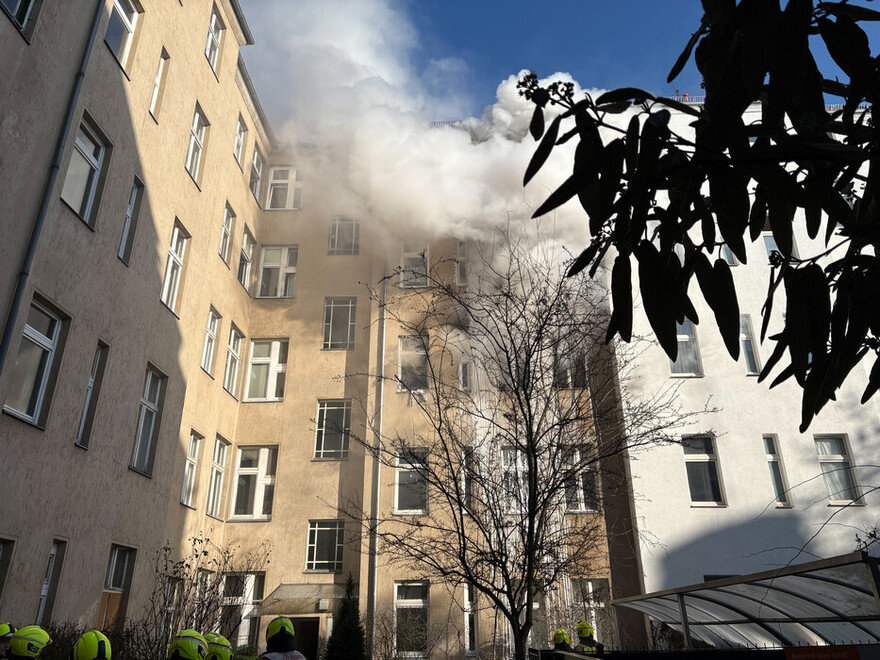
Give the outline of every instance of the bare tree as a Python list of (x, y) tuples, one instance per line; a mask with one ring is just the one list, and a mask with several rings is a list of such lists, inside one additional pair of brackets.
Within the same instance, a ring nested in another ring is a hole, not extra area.
[(607, 294), (592, 280), (564, 278), (566, 264), (549, 252), (501, 232), (493, 247), (478, 248), (465, 287), (453, 273), (462, 264), (444, 260), (429, 266), (423, 261), (389, 275), (388, 281), (370, 291), (391, 329), (395, 325), (401, 336), (398, 366), (372, 375), (408, 396), (414, 412), (405, 429), (379, 425), (366, 410), (372, 437), (357, 438), (381, 464), (399, 471), (396, 512), (366, 512), (359, 502), (346, 503), (341, 511), (375, 537), (383, 558), (409, 567), (420, 576), (453, 586), (469, 584), (484, 607), (494, 608), (509, 624), (515, 658), (524, 660), (534, 620), (532, 603), (541, 600), (565, 576), (588, 575), (593, 562), (602, 559), (609, 531), (601, 514), (607, 483), (620, 483), (621, 475), (609, 477), (604, 469), (632, 447), (672, 440), (672, 431), (700, 414), (679, 410), (672, 390), (641, 399), (624, 396), (626, 363), (603, 342), (608, 323)]

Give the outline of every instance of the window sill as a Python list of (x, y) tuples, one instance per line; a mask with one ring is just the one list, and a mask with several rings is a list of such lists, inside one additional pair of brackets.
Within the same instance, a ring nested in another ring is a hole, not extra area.
[(684, 379), (695, 378), (703, 378), (705, 374), (696, 374), (684, 373), (680, 374), (676, 373), (671, 373), (669, 377), (672, 378)]
[(226, 520), (227, 523), (267, 523), (272, 521), (271, 517), (267, 518), (258, 518), (236, 517), (231, 517)]
[(4, 4), (1, 9), (0, 13), (4, 15), (9, 19), (16, 31), (17, 31), (27, 44), (31, 45), (31, 41), (28, 35), (24, 32), (24, 27), (19, 25), (9, 14)]
[(79, 212), (74, 209), (64, 198), (60, 198), (62, 204), (68, 208), (88, 229), (94, 233), (96, 230), (89, 221), (81, 216)]
[(291, 207), (267, 207), (262, 210), (267, 211), (297, 211), (302, 210), (301, 208)]
[(306, 569), (302, 572), (305, 574), (341, 574), (343, 569), (339, 569)]
[(187, 504), (183, 502), (180, 502), (180, 505), (184, 507), (193, 511), (197, 511), (196, 507), (190, 504)]
[[(220, 82), (219, 77), (216, 70), (215, 65), (213, 65), (207, 55), (208, 54), (205, 54), (206, 60), (214, 76), (218, 83)], [(218, 53), (218, 61), (219, 59), (219, 51)]]
[(565, 513), (567, 515), (595, 515), (599, 514), (599, 509), (574, 509), (572, 510), (566, 510)]
[(328, 256), (359, 256), (359, 252), (327, 252)]
[(866, 506), (862, 496), (857, 500), (829, 500), (827, 506), (830, 507), (842, 508), (849, 507), (862, 507)]
[(249, 298), (253, 298), (252, 297), (248, 289), (248, 287), (239, 280), (238, 280), (240, 285), (245, 292), (248, 296)]
[(241, 403), (254, 403), (259, 404), (272, 403), (276, 403), (283, 402), (283, 398), (279, 399), (244, 399)]
[(46, 430), (45, 425), (42, 424), (22, 413), (10, 407), (4, 406), (2, 412), (24, 423), (44, 431)]
[(214, 515), (210, 513), (206, 513), (206, 516), (213, 519), (218, 521), (219, 522), (225, 522), (225, 520), (217, 515)]
[(355, 346), (350, 346), (342, 348), (324, 347), (322, 345), (321, 351), (332, 352), (343, 352), (351, 350), (354, 350)]
[(88, 445), (81, 444), (80, 442), (74, 441), (74, 446), (82, 450), (87, 451), (88, 449)]
[(790, 503), (777, 503), (775, 506), (776, 509), (793, 509), (794, 505)]
[(701, 508), (712, 509), (727, 508), (727, 504), (723, 502), (718, 503), (708, 502), (700, 502), (696, 503), (692, 503), (689, 508)]
[(148, 111), (148, 113), (155, 123), (157, 126), (159, 123), (158, 119), (156, 116), (153, 112), (154, 111)]
[(117, 254), (117, 256), (118, 260), (122, 263), (128, 268), (130, 268), (130, 260), (128, 261), (122, 257)]
[(145, 477), (149, 479), (153, 479), (151, 473), (146, 472), (139, 469), (129, 464), (128, 469), (131, 471), (135, 473)]
[(180, 316), (160, 298), (161, 303), (166, 309), (168, 311), (178, 320), (180, 320)]
[(756, 378), (760, 376), (760, 372), (750, 372), (746, 374), (747, 377), (751, 377)]
[(274, 300), (294, 300), (296, 296), (264, 296), (258, 295), (253, 297), (254, 299), (263, 301)]
[[(202, 189), (197, 179), (196, 178), (185, 166), (186, 171), (193, 183), (199, 191), (200, 193)], [(204, 154), (204, 150), (203, 148), (203, 152)]]
[(224, 259), (222, 255), (218, 253), (218, 256), (220, 256), (221, 260), (228, 270), (231, 270), (231, 267), (229, 263), (226, 259)]
[(231, 392), (230, 392), (224, 385), (223, 390), (237, 402), (239, 402), (238, 396), (237, 398), (236, 395)]
[(332, 457), (313, 457), (310, 462), (323, 463), (337, 463), (349, 460), (347, 455), (345, 456), (336, 458)]
[(391, 515), (395, 516), (404, 517), (409, 517), (424, 516), (428, 515), (428, 510), (394, 510)]
[(111, 54), (113, 58), (117, 63), (119, 67), (126, 79), (130, 81), (131, 79), (122, 62), (119, 60), (117, 55), (110, 46), (105, 39), (104, 43), (107, 49)]
[(214, 376), (203, 366), (201, 366), (202, 371), (213, 380), (216, 380)]

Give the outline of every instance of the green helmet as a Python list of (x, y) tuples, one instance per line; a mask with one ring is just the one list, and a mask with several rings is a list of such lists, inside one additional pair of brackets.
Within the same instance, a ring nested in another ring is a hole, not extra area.
[(12, 637), (10, 645), (10, 651), (15, 655), (22, 657), (37, 657), (46, 645), (51, 644), (51, 639), (48, 633), (39, 626), (35, 625), (29, 625), (16, 630)]
[(111, 646), (107, 637), (101, 632), (97, 630), (92, 630), (83, 634), (76, 642), (71, 653), (70, 660), (111, 660)]
[(16, 630), (15, 626), (10, 623), (0, 623), (0, 638), (4, 638), (11, 639)]
[(196, 631), (191, 629), (186, 629), (176, 635), (169, 646), (168, 655), (169, 660), (173, 659), (190, 660), (204, 660), (207, 654), (208, 645), (204, 637)]
[(594, 633), (594, 628), (589, 622), (581, 620), (576, 627), (576, 631), (579, 638), (586, 638), (592, 636)]
[(203, 635), (208, 645), (208, 650), (206, 660), (230, 660), (232, 649), (230, 642), (224, 637), (218, 633), (214, 632), (210, 632)]
[(556, 630), (553, 640), (555, 644), (566, 643), (570, 643), (570, 637), (566, 630), (561, 628)]
[(295, 634), (291, 619), (284, 617), (277, 617), (270, 622), (267, 628), (266, 637), (267, 642), (278, 634), (289, 634), (292, 638)]

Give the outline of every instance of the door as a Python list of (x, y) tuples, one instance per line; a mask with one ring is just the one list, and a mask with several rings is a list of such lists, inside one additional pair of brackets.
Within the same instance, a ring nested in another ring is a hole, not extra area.
[(295, 649), (309, 659), (318, 658), (319, 624), (319, 618), (294, 618), (292, 621), (295, 633)]

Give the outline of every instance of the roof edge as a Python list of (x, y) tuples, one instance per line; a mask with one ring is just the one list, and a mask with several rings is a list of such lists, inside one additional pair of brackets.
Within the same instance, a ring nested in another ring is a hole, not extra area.
[(263, 109), (256, 91), (241, 54), (238, 55), (238, 68), (246, 87), (258, 116), (265, 130), (273, 149), (277, 147), (277, 140), (271, 125)]
[(252, 45), (255, 43), (253, 35), (245, 18), (244, 13), (240, 5), (239, 0), (229, 0), (235, 14), (236, 18), (239, 23), (246, 40), (246, 45)]

